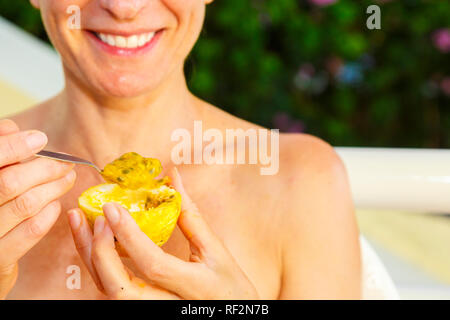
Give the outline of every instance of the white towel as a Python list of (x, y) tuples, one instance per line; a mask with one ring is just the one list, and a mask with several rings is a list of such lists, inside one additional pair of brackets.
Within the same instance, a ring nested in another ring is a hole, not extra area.
[(362, 300), (395, 300), (399, 299), (399, 295), (393, 282), (381, 260), (364, 237), (360, 235), (360, 242), (362, 265)]

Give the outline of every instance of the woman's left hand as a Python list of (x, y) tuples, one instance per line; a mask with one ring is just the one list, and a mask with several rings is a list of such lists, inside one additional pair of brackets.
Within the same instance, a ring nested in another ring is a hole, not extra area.
[[(102, 208), (106, 217), (98, 217), (95, 222), (93, 235), (84, 215), (80, 209), (69, 210), (69, 218), (76, 247), (99, 289), (109, 297), (115, 299), (258, 299), (257, 291), (224, 245), (209, 227), (184, 189), (178, 172), (175, 168), (171, 174), (174, 187), (182, 195), (182, 209), (178, 222), (179, 227), (190, 244), (190, 261), (184, 261), (165, 252), (143, 233), (128, 212), (122, 206), (112, 203), (107, 204)], [(139, 270), (148, 280), (138, 278), (123, 264), (115, 248), (114, 237), (119, 241)]]

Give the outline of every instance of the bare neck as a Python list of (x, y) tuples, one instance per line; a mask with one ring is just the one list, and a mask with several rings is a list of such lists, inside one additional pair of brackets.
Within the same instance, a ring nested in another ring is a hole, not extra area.
[(163, 86), (148, 94), (132, 98), (109, 98), (92, 95), (74, 82), (68, 79), (65, 90), (52, 101), (46, 122), (45, 129), (50, 138), (51, 147), (56, 148), (60, 151), (74, 154), (89, 159), (102, 167), (107, 163), (123, 153), (133, 151), (149, 156), (160, 158), (164, 162), (169, 160), (171, 143), (170, 137), (174, 129), (181, 128), (192, 129), (193, 121), (200, 118), (201, 108), (202, 103), (190, 93), (186, 85), (184, 75), (180, 72), (167, 81)]

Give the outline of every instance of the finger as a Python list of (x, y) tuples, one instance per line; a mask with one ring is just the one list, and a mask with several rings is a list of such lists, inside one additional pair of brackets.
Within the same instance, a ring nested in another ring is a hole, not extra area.
[(74, 184), (76, 176), (75, 172), (72, 170), (64, 177), (55, 181), (35, 187), (24, 193), (15, 199), (8, 202), (0, 207), (0, 238), (23, 221), (32, 217), (42, 210), (47, 204), (57, 199), (66, 193)]
[(94, 282), (97, 286), (100, 291), (104, 291), (94, 266), (92, 262), (92, 249), (93, 235), (91, 229), (85, 216), (80, 209), (73, 209), (68, 211), (69, 225), (70, 225), (74, 241), (76, 248), (79, 254), (87, 268)]
[(115, 203), (109, 203), (104, 205), (103, 210), (108, 221), (108, 223), (117, 239), (141, 272), (151, 281), (161, 287), (176, 293), (185, 298), (189, 297), (193, 290), (197, 290), (197, 284), (204, 279), (204, 271), (201, 267), (191, 263), (186, 262), (166, 253), (159, 247), (146, 235), (141, 230), (127, 210)]
[[(132, 282), (136, 282), (136, 286), (139, 288), (143, 287), (141, 288), (143, 289), (139, 291), (139, 295), (140, 299), (149, 300), (180, 300), (180, 297), (177, 295), (168, 291), (144, 282), (143, 281), (143, 280), (138, 278), (134, 278)], [(145, 283), (145, 286), (143, 286), (143, 283)]]
[(136, 289), (131, 280), (115, 248), (114, 240), (114, 236), (111, 230), (103, 216), (98, 216), (94, 225), (94, 233), (92, 249), (92, 261), (106, 294), (113, 299), (123, 299), (127, 297), (133, 297), (136, 293)]
[(134, 272), (125, 265), (124, 267), (128, 274), (133, 284), (137, 289), (138, 295), (140, 299), (149, 300), (156, 300), (154, 299), (163, 300), (180, 300), (180, 297), (175, 294), (170, 292), (166, 290), (145, 282), (144, 280), (140, 278), (135, 276)]
[(201, 215), (195, 203), (193, 202), (184, 188), (181, 178), (177, 169), (174, 167), (169, 174), (170, 175), (173, 187), (181, 194), (182, 201), (181, 208), (181, 213), (177, 223), (185, 236), (198, 250), (201, 255), (205, 255), (208, 253), (212, 253), (216, 252), (222, 248), (222, 244), (212, 231), (207, 223)]
[(26, 159), (30, 157), (44, 148), (47, 143), (47, 137), (44, 133), (34, 130), (28, 131), (15, 133), (8, 135), (0, 136), (0, 167), (12, 164)]
[(15, 264), (7, 266), (1, 267), (0, 272), (0, 299), (3, 300), (5, 299), (11, 290), (14, 286), (17, 280), (18, 276), (18, 265), (16, 262)]
[(56, 180), (66, 175), (74, 166), (73, 164), (47, 159), (39, 158), (27, 162), (9, 166), (0, 170), (0, 205), (1, 205), (14, 198), (35, 186)]
[(122, 262), (119, 255), (115, 249), (114, 236), (109, 226), (101, 216), (98, 223), (97, 220), (94, 227), (94, 235), (96, 247), (94, 258), (94, 264), (96, 271), (100, 278), (103, 286), (105, 286), (105, 291), (109, 297), (120, 300), (125, 299), (180, 299), (177, 295), (160, 288), (151, 285), (139, 278), (134, 276), (133, 272), (126, 267)]
[(48, 232), (56, 221), (61, 211), (61, 206), (59, 201), (53, 201), (42, 209), (38, 214), (20, 224), (6, 235), (0, 239), (0, 252), (2, 253), (0, 256), (0, 266), (6, 266), (15, 263), (27, 252), (43, 238)]
[(15, 122), (9, 119), (4, 119), (0, 120), (0, 136), (5, 135), (7, 135), (18, 132), (19, 130), (19, 128)]

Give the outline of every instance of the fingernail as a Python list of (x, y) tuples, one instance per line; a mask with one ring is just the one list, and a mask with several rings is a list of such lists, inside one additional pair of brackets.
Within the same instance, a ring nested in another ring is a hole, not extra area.
[(72, 210), (68, 212), (69, 220), (71, 227), (73, 230), (77, 230), (79, 227), (81, 223), (81, 218), (79, 213), (75, 210)]
[(31, 132), (33, 133), (29, 133), (26, 137), (26, 142), (28, 146), (32, 151), (36, 151), (39, 150), (45, 146), (48, 140), (46, 135), (44, 133), (40, 132)]
[(94, 226), (94, 235), (97, 234), (101, 233), (104, 229), (105, 225), (105, 218), (102, 216), (98, 216), (95, 221)]
[(120, 218), (120, 213), (117, 208), (115, 204), (111, 203), (108, 203), (103, 206), (104, 215), (105, 214), (108, 220), (108, 221), (111, 225), (116, 224), (119, 222)]

